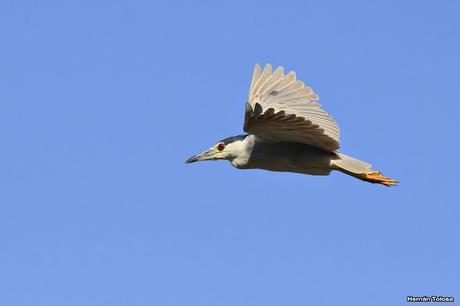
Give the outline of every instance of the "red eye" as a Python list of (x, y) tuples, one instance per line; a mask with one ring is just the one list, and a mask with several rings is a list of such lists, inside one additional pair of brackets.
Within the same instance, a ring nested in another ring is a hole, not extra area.
[(223, 143), (219, 143), (217, 147), (218, 150), (221, 151), (225, 148), (225, 144)]

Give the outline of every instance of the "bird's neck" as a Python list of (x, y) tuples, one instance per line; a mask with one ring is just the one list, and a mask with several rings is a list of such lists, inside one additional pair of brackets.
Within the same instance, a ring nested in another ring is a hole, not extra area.
[(232, 156), (230, 160), (233, 166), (237, 168), (244, 168), (247, 164), (249, 159), (251, 155), (252, 149), (256, 140), (255, 136), (253, 135), (248, 135), (247, 137), (240, 141), (235, 142), (230, 145), (232, 145), (231, 150), (232, 148)]

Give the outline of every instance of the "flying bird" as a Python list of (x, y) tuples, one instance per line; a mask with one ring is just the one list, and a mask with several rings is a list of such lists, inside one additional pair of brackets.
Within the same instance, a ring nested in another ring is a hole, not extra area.
[(296, 74), (293, 70), (285, 75), (283, 67), (278, 67), (273, 71), (271, 64), (267, 64), (262, 71), (260, 66), (256, 64), (254, 70), (245, 111), (244, 130), (247, 134), (230, 137), (217, 142), (209, 149), (188, 159), (186, 163), (208, 160), (217, 160), (221, 159), (230, 161), (233, 166), (239, 169), (262, 169), (271, 171), (288, 172), (315, 175), (328, 175), (333, 170), (339, 171), (364, 181), (391, 186), (396, 185), (397, 181), (387, 177), (377, 171), (373, 171), (370, 164), (339, 152), (339, 142), (340, 129), (332, 117), (318, 105), (319, 96), (301, 81), (296, 79)]

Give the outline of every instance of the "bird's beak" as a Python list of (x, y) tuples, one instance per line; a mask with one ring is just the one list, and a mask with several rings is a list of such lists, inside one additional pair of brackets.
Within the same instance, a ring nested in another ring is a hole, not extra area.
[(192, 163), (194, 162), (208, 160), (213, 159), (213, 155), (214, 155), (212, 151), (210, 150), (208, 150), (193, 156), (187, 160), (186, 159), (186, 163)]

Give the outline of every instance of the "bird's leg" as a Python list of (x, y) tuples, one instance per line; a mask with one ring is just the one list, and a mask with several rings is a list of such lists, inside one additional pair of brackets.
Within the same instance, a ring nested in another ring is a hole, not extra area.
[(368, 172), (362, 173), (360, 174), (360, 178), (366, 181), (373, 183), (377, 183), (382, 184), (386, 186), (393, 186), (397, 184), (397, 181), (393, 179), (386, 177), (381, 173), (377, 171), (370, 171), (372, 172)]

